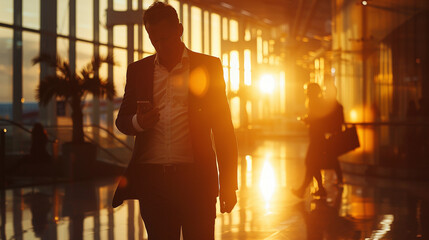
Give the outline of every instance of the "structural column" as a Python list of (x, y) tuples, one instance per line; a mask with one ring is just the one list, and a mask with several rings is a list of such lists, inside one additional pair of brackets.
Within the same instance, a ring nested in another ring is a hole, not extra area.
[[(113, 106), (113, 102), (109, 100), (107, 100), (106, 109), (106, 113), (107, 127), (109, 131), (113, 132), (113, 110), (114, 112)], [(108, 30), (108, 55), (110, 56), (114, 56), (113, 51), (113, 27), (109, 27)], [(111, 63), (108, 66), (108, 82), (113, 83), (113, 73), (114, 67)], [(108, 0), (108, 11), (113, 11), (113, 0)]]
[(23, 69), (22, 60), (23, 53), (22, 46), (23, 43), (22, 38), (22, 0), (14, 0), (14, 25), (15, 27), (13, 33), (13, 112), (12, 116), (14, 121), (18, 122), (22, 122), (22, 106), (23, 88), (22, 73)]
[[(99, 0), (94, 0), (93, 11), (93, 39), (94, 37), (93, 57), (96, 58), (100, 57), (99, 32), (99, 9)], [(92, 124), (99, 125), (100, 125), (100, 101), (99, 97), (94, 96), (93, 98), (92, 105)], [(98, 139), (98, 128), (93, 128), (94, 132), (94, 137)], [(99, 77), (99, 69), (95, 69), (94, 74), (95, 78)]]
[[(41, 11), (41, 24), (40, 47), (40, 53), (55, 58), (57, 54), (56, 53), (56, 30), (57, 20), (56, 16), (57, 8), (57, 0), (43, 0), (40, 7)], [(40, 106), (40, 121), (45, 125), (57, 125), (56, 116), (56, 102), (55, 97), (45, 106)], [(47, 76), (56, 74), (56, 69), (45, 62), (40, 62), (40, 80), (43, 80)]]

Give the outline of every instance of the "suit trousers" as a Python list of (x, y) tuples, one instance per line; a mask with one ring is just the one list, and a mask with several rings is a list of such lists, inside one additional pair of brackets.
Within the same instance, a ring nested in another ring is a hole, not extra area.
[(194, 173), (196, 170), (193, 164), (166, 165), (150, 164), (141, 164), (141, 191), (139, 198), (141, 216), (147, 230), (149, 240), (179, 240), (181, 231), (183, 235), (183, 240), (214, 240), (214, 229), (216, 214), (216, 197), (208, 196), (203, 189), (200, 189)]

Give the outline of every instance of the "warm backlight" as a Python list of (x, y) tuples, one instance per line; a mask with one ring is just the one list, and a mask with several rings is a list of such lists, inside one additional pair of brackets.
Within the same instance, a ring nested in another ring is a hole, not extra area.
[(261, 92), (269, 94), (269, 93), (273, 93), (275, 87), (275, 83), (274, 79), (272, 75), (266, 74), (267, 75), (262, 75), (262, 76), (259, 83), (259, 87), (261, 91)]
[(275, 179), (274, 170), (268, 158), (268, 156), (265, 161), (263, 166), (259, 185), (261, 192), (266, 204), (266, 209), (270, 208), (269, 207), (269, 204), (271, 200), (274, 193), (276, 187), (276, 183)]

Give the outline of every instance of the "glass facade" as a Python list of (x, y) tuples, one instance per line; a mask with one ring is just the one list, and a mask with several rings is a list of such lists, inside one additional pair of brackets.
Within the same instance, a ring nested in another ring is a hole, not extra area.
[[(12, 40), (13, 32), (11, 29), (5, 28), (0, 27), (0, 55), (2, 56), (0, 59), (0, 85), (2, 86), (0, 89), (0, 103), (4, 104), (12, 102), (12, 63), (13, 45)], [(1, 112), (2, 116), (7, 117), (11, 117), (11, 113)]]
[(40, 0), (24, 0), (22, 1), (23, 7), (23, 27), (25, 27), (38, 30), (39, 28), (40, 30)]
[[(99, 108), (96, 112), (100, 114), (100, 122), (96, 123), (116, 131), (112, 121), (124, 92), (127, 64), (131, 61), (154, 54), (155, 50), (152, 45), (143, 25), (136, 23), (132, 29), (133, 33), (133, 46), (128, 46), (127, 34), (128, 28), (124, 25), (107, 26), (108, 10), (119, 11), (136, 10), (140, 7), (146, 9), (155, 1), (145, 1), (133, 0), (130, 7), (127, 0), (101, 0), (97, 1), (77, 0), (56, 0), (56, 13), (45, 17), (49, 22), (53, 18), (56, 22), (55, 33), (50, 33), (46, 36), (56, 36), (56, 47), (53, 51), (64, 59), (71, 62), (71, 66), (78, 71), (90, 61), (94, 54), (98, 52), (102, 57), (112, 53), (116, 63), (115, 67), (104, 65), (100, 70), (101, 76), (115, 83), (118, 98), (112, 103), (101, 99), (100, 104), (88, 104), (93, 100), (92, 96), (85, 96), (86, 106), (84, 111), (86, 123), (91, 123), (92, 106)], [(274, 50), (268, 47), (271, 30), (260, 26), (252, 21), (242, 23), (238, 20), (204, 7), (175, 0), (169, 2), (177, 11), (184, 28), (182, 39), (186, 46), (194, 51), (208, 54), (221, 58), (224, 71), (226, 87), (231, 105), (235, 126), (239, 128), (243, 110), (256, 116), (258, 109), (254, 107), (260, 103), (252, 103), (252, 99), (246, 100), (246, 104), (240, 104), (240, 89), (247, 86), (250, 90), (249, 94), (260, 94), (259, 79), (266, 71), (261, 69), (268, 69), (273, 76), (278, 76), (282, 66), (275, 62), (261, 61), (274, 54)], [(40, 80), (40, 73), (47, 71), (40, 65), (33, 66), (31, 60), (40, 53), (41, 45), (41, 29), (49, 29), (49, 26), (42, 26), (41, 14), (44, 7), (48, 2), (37, 0), (33, 1), (23, 0), (22, 5), (23, 26), (22, 33), (22, 56), (18, 56), (22, 62), (23, 84), (23, 104), (36, 104), (35, 91)], [(12, 97), (13, 67), (12, 61), (14, 53), (13, 47), (13, 12), (19, 9), (14, 9), (12, 0), (3, 0), (0, 14), (0, 23), (7, 25), (0, 28), (1, 53), (0, 68), (1, 73), (0, 82), (2, 86), (0, 101), (10, 106), (13, 101)], [(1, 112), (1, 116), (10, 118), (12, 114), (12, 107), (5, 107)], [(75, 13), (71, 12), (70, 4), (75, 4)], [(94, 27), (94, 21), (98, 22), (100, 26)], [(245, 41), (247, 43), (246, 48), (241, 47)], [(45, 49), (51, 52), (52, 45)], [(75, 37), (69, 34), (75, 31)], [(246, 33), (240, 37), (239, 32)], [(93, 16), (96, 10), (98, 16)], [(246, 29), (241, 30), (244, 25)]]
[(23, 35), (23, 87), (23, 94), (24, 102), (36, 102), (35, 91), (39, 82), (39, 78), (38, 75), (40, 71), (40, 65), (33, 65), (32, 59), (39, 54), (40, 39), (40, 35), (36, 33), (28, 32), (24, 32)]
[(2, 23), (9, 24), (13, 24), (13, 0), (2, 0), (1, 4), (3, 5), (0, 8), (0, 22)]
[(94, 32), (93, 26), (94, 18), (93, 11), (94, 13), (93, 6), (93, 1), (83, 0), (76, 0), (76, 34), (77, 38), (88, 40), (90, 41), (93, 40)]
[[(426, 113), (429, 105), (428, 95), (429, 91), (428, 83), (429, 69), (424, 64), (429, 55), (429, 50), (426, 44), (429, 38), (427, 31), (429, 25), (427, 8), (429, 3), (403, 2), (400, 8), (395, 1), (385, 1), (392, 7), (386, 8), (379, 8), (369, 2), (365, 5), (341, 1), (334, 1), (335, 5), (333, 17), (333, 54), (331, 66), (327, 59), (322, 58), (315, 62), (315, 69), (321, 71), (324, 65), (324, 72), (330, 71), (331, 77), (327, 78), (325, 73), (324, 83), (332, 79), (338, 89), (339, 100), (343, 104), (346, 121), (357, 123), (362, 148), (355, 154), (364, 153), (361, 157), (353, 156), (348, 156), (348, 161), (401, 168), (414, 167), (424, 164), (421, 159), (427, 159), (427, 152), (422, 142), (427, 134), (424, 125), (428, 118)], [(410, 12), (404, 14), (399, 9), (423, 9), (420, 11)], [(320, 74), (316, 70), (315, 78), (320, 80)]]

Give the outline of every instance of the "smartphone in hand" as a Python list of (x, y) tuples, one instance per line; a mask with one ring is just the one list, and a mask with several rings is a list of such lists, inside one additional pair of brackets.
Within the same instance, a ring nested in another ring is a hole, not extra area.
[(151, 102), (146, 100), (138, 100), (137, 103), (137, 114), (141, 114), (146, 113), (152, 109), (153, 107)]

